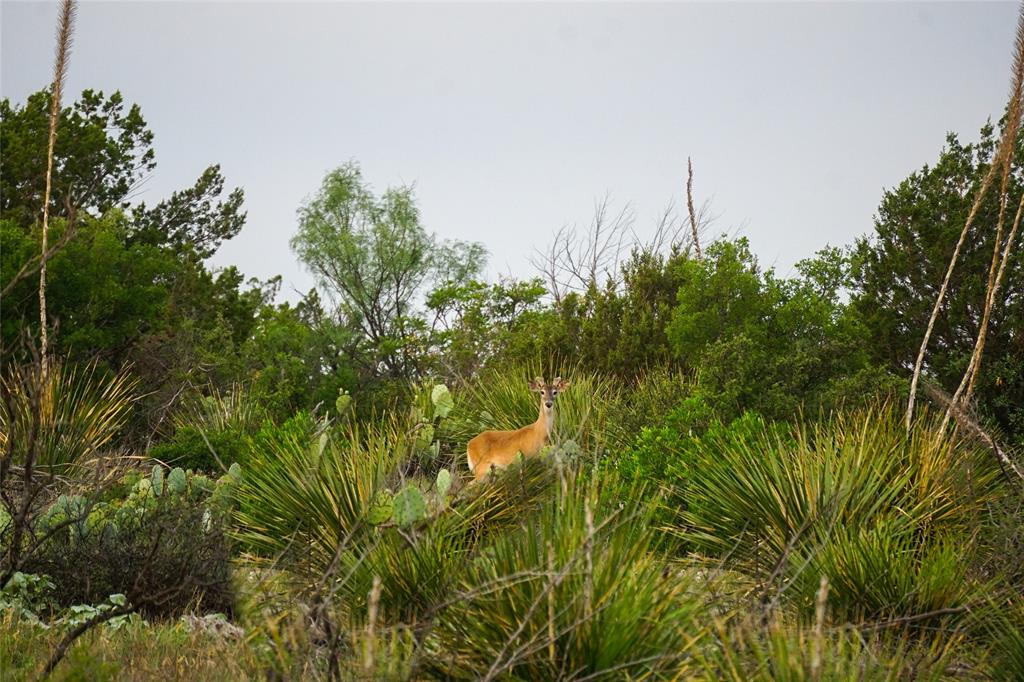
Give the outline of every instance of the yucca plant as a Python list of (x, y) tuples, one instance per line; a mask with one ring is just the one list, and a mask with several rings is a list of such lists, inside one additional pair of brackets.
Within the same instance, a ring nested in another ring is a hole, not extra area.
[(822, 423), (796, 426), (791, 440), (766, 429), (763, 435), (721, 447), (713, 440), (705, 441), (688, 490), (689, 509), (683, 516), (686, 536), (713, 554), (732, 550), (733, 555), (749, 558), (758, 553), (771, 564), (796, 540), (813, 542), (837, 527), (860, 528), (894, 512), (919, 531), (966, 529), (977, 517), (986, 498), (992, 494), (996, 471), (978, 452), (940, 433), (931, 419), (920, 419), (908, 437), (889, 408), (879, 408), (851, 415), (837, 414)]
[(922, 537), (898, 517), (879, 520), (873, 527), (836, 528), (823, 543), (805, 548), (809, 556), (796, 552), (789, 559), (791, 582), (787, 587), (787, 597), (807, 614), (813, 613), (815, 596), (820, 576), (826, 575), (830, 582), (828, 606), (835, 622), (890, 621), (908, 615), (936, 614), (927, 624), (931, 628), (938, 622), (962, 617), (983, 588), (968, 578), (963, 542), (956, 536)]
[(782, 438), (766, 430), (763, 436), (717, 447), (714, 441), (708, 443), (691, 471), (680, 533), (695, 547), (752, 574), (779, 580), (788, 597), (810, 610), (818, 578), (824, 573), (834, 585), (828, 600), (843, 616), (879, 618), (963, 607), (971, 591), (964, 578), (971, 543), (968, 532), (993, 489), (995, 469), (975, 451), (945, 435), (931, 418), (922, 417), (908, 436), (893, 411), (884, 407), (848, 415), (838, 414), (822, 423), (795, 427), (792, 439)]
[(126, 371), (111, 373), (102, 371), (94, 364), (76, 366), (52, 360), (47, 372), (43, 373), (38, 365), (10, 365), (0, 382), (0, 390), (4, 398), (0, 403), (0, 445), (5, 451), (9, 448), (15, 464), (25, 462), (31, 442), (30, 432), (36, 434), (35, 466), (61, 470), (96, 455), (114, 439), (126, 422), (136, 397), (134, 392), (138, 382)]
[(277, 432), (267, 438), (252, 442), (255, 448), (238, 492), (238, 538), (251, 549), (272, 556), (288, 553), (313, 573), (325, 570), (338, 549), (355, 542), (369, 508), (396, 463), (395, 435), (401, 428), (395, 421), (385, 421), (380, 424), (361, 427), (354, 426), (344, 435), (324, 431), (311, 440), (304, 429)]
[(242, 433), (252, 432), (259, 428), (267, 416), (266, 412), (249, 393), (243, 384), (233, 383), (225, 392), (212, 385), (208, 395), (194, 394), (185, 400), (182, 407), (174, 416), (173, 423), (176, 429), (187, 427), (196, 428), (206, 433), (217, 433), (227, 431)]
[(649, 525), (651, 509), (632, 503), (619, 506), (618, 499), (634, 497), (618, 488), (612, 480), (584, 479), (570, 475), (565, 490), (519, 528), (494, 539), (465, 569), (435, 628), (429, 647), (436, 654), (430, 664), (432, 674), (451, 679), (619, 679), (644, 677), (672, 670), (688, 657), (702, 631), (693, 618), (700, 602), (688, 593), (689, 579), (670, 573), (656, 552), (659, 538)]

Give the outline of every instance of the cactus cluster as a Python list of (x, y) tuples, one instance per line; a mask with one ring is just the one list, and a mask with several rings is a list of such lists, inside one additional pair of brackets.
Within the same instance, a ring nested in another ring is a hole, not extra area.
[(236, 462), (224, 476), (215, 481), (204, 475), (176, 467), (165, 473), (165, 468), (159, 464), (153, 465), (149, 477), (136, 470), (127, 474), (101, 496), (87, 498), (80, 495), (60, 495), (38, 518), (35, 525), (38, 531), (60, 530), (70, 542), (89, 534), (104, 533), (115, 534), (120, 529), (137, 522), (149, 511), (161, 504), (185, 502), (204, 504), (211, 514), (224, 513), (231, 508), (234, 490), (241, 479), (241, 469)]
[(374, 525), (381, 525), (391, 523), (402, 528), (409, 528), (429, 518), (431, 508), (439, 510), (447, 506), (452, 479), (450, 471), (442, 468), (438, 473), (435, 483), (433, 495), (428, 496), (420, 488), (413, 484), (407, 484), (396, 494), (387, 489), (381, 490), (374, 499), (367, 512), (366, 521)]

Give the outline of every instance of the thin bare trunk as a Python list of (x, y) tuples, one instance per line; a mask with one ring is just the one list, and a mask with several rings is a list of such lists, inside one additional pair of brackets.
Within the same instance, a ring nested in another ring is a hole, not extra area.
[(986, 340), (989, 315), (1003, 280), (1006, 264), (1009, 260), (1024, 210), (1024, 194), (1022, 194), (1012, 228), (1007, 238), (999, 263), (999, 267), (994, 279), (991, 283), (986, 296), (986, 304), (981, 327), (969, 364), (959, 386), (954, 393), (943, 420), (942, 426), (943, 430), (951, 419), (955, 406), (961, 403), (969, 403), (979, 371)]
[(1020, 10), (1015, 47), (1015, 56), (1013, 68), (1013, 83), (1009, 103), (1009, 112), (1011, 116), (990, 167), (979, 189), (954, 250), (933, 309), (916, 359), (911, 383), (905, 419), (908, 432), (911, 426), (917, 390), (924, 359), (933, 329), (947, 292), (949, 283), (963, 245), (985, 197), (996, 175), (997, 169), (1009, 166), (1012, 161), (1017, 126), (1013, 119), (1019, 120), (1019, 106), (1021, 91), (1021, 80), (1024, 73), (1024, 6)]
[(61, 97), (71, 45), (75, 5), (75, 0), (63, 0), (61, 8), (57, 32), (57, 40), (54, 69), (54, 76), (51, 93), (47, 159), (47, 167), (43, 205), (39, 290), (40, 316), (40, 349), (42, 373), (44, 377), (48, 374), (48, 350), (46, 284), (48, 247), (49, 208), (52, 189), (52, 182), (54, 159), (54, 151), (61, 108)]
[(980, 368), (991, 314), (1000, 287), (1006, 264), (1012, 250), (1024, 206), (1023, 194), (1012, 227), (1004, 245), (1003, 239), (1006, 214), (1009, 201), (1009, 188), (1014, 150), (1021, 121), (1021, 100), (1024, 93), (1024, 7), (1019, 17), (1016, 38), (1013, 77), (1006, 123), (999, 148), (1001, 159), (1000, 209), (997, 220), (993, 251), (986, 288), (983, 312), (976, 342), (967, 368), (959, 385), (953, 395), (944, 417), (942, 427), (949, 423), (955, 406), (961, 402), (969, 403)]
[(702, 258), (702, 253), (699, 242), (698, 231), (698, 222), (693, 199), (693, 173), (692, 160), (688, 156), (687, 204), (692, 233), (692, 238), (696, 256), (698, 260)]

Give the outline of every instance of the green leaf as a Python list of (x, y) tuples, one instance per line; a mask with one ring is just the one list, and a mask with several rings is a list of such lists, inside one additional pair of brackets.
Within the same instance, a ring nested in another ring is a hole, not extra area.
[(338, 397), (336, 401), (336, 410), (339, 415), (344, 415), (352, 405), (352, 398), (347, 391), (343, 391)]
[(421, 491), (413, 485), (407, 485), (394, 498), (393, 518), (400, 527), (408, 527), (426, 518), (426, 505)]
[(442, 469), (437, 473), (436, 483), (436, 487), (438, 495), (443, 501), (446, 498), (451, 486), (451, 475), (448, 469)]
[(394, 496), (390, 490), (384, 489), (377, 493), (366, 515), (366, 521), (373, 525), (379, 525), (388, 521), (392, 517), (394, 509)]
[(177, 494), (181, 494), (185, 492), (186, 488), (186, 475), (184, 470), (179, 467), (175, 467), (170, 473), (167, 478), (167, 488), (170, 493)]
[(434, 406), (434, 418), (446, 418), (454, 407), (454, 401), (446, 385), (442, 384), (434, 385), (431, 395), (431, 400)]
[(423, 424), (417, 429), (415, 445), (417, 450), (423, 450), (430, 446), (434, 438), (434, 430), (432, 424)]
[(164, 481), (163, 468), (161, 465), (157, 464), (153, 466), (151, 478), (151, 489), (156, 496), (160, 496), (163, 491), (163, 485)]

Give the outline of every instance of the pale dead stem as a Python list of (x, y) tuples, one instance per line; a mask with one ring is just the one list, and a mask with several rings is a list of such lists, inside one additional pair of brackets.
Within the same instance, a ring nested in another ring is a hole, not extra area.
[(688, 176), (686, 188), (687, 201), (687, 205), (692, 234), (692, 239), (696, 256), (698, 260), (702, 259), (702, 253), (699, 242), (698, 231), (698, 221), (693, 199), (693, 168), (692, 161), (689, 156), (687, 161), (688, 167)]
[[(911, 428), (916, 394), (924, 359), (933, 329), (945, 299), (951, 277), (957, 263), (961, 249), (999, 168), (1002, 172), (1000, 192), (1000, 208), (992, 263), (990, 267), (981, 326), (969, 366), (950, 406), (959, 401), (966, 387), (965, 401), (969, 398), (979, 368), (987, 331), (988, 320), (1006, 261), (1009, 255), (1016, 232), (1017, 220), (1006, 245), (998, 272), (996, 266), (999, 256), (1007, 197), (1008, 182), (1012, 164), (1013, 151), (1020, 122), (1022, 89), (1024, 85), (1024, 6), (1019, 14), (1015, 45), (1011, 93), (1008, 102), (1008, 119), (998, 148), (981, 186), (976, 193), (974, 202), (957, 242), (933, 308), (916, 360), (912, 377), (905, 420), (907, 431)], [(943, 424), (948, 424), (952, 410), (948, 409)]]
[(47, 170), (45, 180), (39, 274), (40, 330), (40, 349), (42, 373), (45, 378), (48, 372), (48, 357), (46, 283), (48, 248), (49, 207), (52, 190), (52, 181), (54, 161), (54, 151), (61, 108), (61, 98), (71, 46), (75, 11), (75, 0), (63, 0), (58, 24), (53, 83), (51, 91), (47, 159)]

